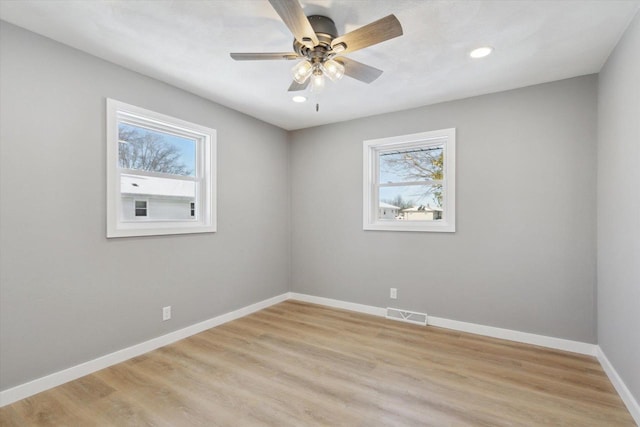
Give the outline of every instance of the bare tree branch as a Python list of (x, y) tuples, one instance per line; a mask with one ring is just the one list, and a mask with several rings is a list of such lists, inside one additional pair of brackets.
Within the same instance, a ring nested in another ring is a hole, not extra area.
[[(403, 152), (386, 154), (383, 155), (380, 163), (382, 172), (391, 174), (397, 176), (404, 181), (443, 180), (444, 157), (444, 150), (440, 147), (424, 150), (415, 150)], [(442, 206), (442, 185), (431, 185), (424, 195), (433, 195), (438, 205)]]
[(193, 171), (181, 162), (181, 154), (178, 148), (163, 139), (160, 135), (148, 133), (142, 134), (136, 130), (120, 127), (119, 132), (119, 163), (121, 168), (134, 169), (181, 175), (191, 175)]

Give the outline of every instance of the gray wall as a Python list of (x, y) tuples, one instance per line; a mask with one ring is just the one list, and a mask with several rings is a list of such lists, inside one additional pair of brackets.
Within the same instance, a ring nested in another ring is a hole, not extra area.
[[(3, 22), (0, 26), (0, 110), (0, 236), (0, 389), (5, 389), (238, 308), (289, 291), (289, 148), (285, 131), (154, 80), (126, 70)], [(210, 234), (114, 239), (105, 239), (105, 96), (214, 128), (218, 130), (218, 233)], [(173, 320), (161, 322), (161, 306), (173, 305)]]
[(634, 396), (640, 402), (640, 73), (640, 15), (637, 15), (600, 73), (598, 99), (598, 319), (598, 337), (599, 345)]
[[(390, 306), (426, 312), (430, 315), (580, 341), (596, 343), (595, 293), (596, 279), (596, 107), (597, 77), (593, 75), (384, 115), (292, 132), (292, 291), (381, 307)], [(453, 233), (362, 231), (362, 140), (448, 128), (457, 128), (457, 231)], [(398, 287), (398, 301), (389, 300), (389, 286)]]

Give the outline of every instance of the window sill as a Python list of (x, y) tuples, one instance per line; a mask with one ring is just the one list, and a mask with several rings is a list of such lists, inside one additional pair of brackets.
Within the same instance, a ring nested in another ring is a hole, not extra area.
[(402, 223), (394, 221), (395, 222), (378, 222), (366, 224), (363, 226), (363, 230), (368, 231), (374, 230), (379, 231), (398, 231), (421, 232), (455, 232), (455, 224), (443, 222), (434, 223), (430, 221), (428, 223), (420, 221), (411, 221), (411, 223), (404, 222)]
[(148, 228), (141, 228), (139, 223), (136, 228), (127, 229), (125, 228), (107, 230), (107, 238), (130, 237), (142, 236), (165, 235), (190, 234), (201, 233), (212, 233), (216, 232), (216, 228), (213, 226), (189, 226), (181, 227), (177, 226), (165, 227), (159, 227), (155, 224), (146, 223), (145, 225), (153, 226)]

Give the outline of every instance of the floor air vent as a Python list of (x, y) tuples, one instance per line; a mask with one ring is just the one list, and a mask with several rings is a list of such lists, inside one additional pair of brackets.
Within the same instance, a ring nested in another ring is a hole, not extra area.
[(427, 314), (392, 308), (387, 307), (386, 312), (386, 318), (415, 324), (423, 325), (427, 325)]

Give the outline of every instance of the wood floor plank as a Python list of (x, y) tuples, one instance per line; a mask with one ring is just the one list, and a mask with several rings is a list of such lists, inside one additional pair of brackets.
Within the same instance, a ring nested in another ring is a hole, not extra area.
[(287, 301), (7, 406), (0, 409), (0, 425), (5, 426), (281, 426), (538, 426), (557, 425), (580, 426), (635, 426), (634, 422), (596, 359), (592, 357), (437, 328), (407, 324), (378, 317), (295, 301)]

